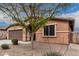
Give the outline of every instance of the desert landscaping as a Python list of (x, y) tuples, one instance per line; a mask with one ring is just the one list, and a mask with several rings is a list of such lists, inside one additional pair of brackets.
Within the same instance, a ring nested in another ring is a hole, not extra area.
[(46, 54), (47, 53), (48, 53), (52, 51), (52, 52), (56, 52), (57, 53), (62, 55), (60, 56), (78, 56), (79, 54), (79, 49), (78, 51), (79, 47), (78, 49), (79, 45), (72, 44), (68, 45), (52, 44), (42, 43), (34, 42), (34, 49), (31, 49), (31, 44), (30, 43), (26, 44), (13, 45), (9, 45), (10, 47), (10, 48), (5, 50), (5, 49), (0, 48), (0, 55), (3, 56), (17, 56), (15, 55), (20, 56), (45, 56)]

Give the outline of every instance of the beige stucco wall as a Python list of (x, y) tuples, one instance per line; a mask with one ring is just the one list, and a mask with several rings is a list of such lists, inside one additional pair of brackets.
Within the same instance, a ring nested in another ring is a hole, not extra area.
[(55, 24), (56, 26), (56, 37), (44, 37), (44, 31), (43, 27), (39, 29), (36, 33), (36, 41), (41, 42), (47, 42), (54, 43), (67, 44), (69, 43), (69, 37), (68, 39), (69, 31), (69, 23), (65, 21), (57, 21), (53, 20), (52, 22), (51, 20), (47, 22), (46, 25), (50, 25)]

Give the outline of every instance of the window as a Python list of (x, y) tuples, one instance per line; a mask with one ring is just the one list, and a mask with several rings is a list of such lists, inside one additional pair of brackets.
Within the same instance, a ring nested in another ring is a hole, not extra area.
[(56, 32), (55, 34), (55, 25), (47, 25), (49, 26), (45, 26), (44, 29), (44, 36), (55, 36)]

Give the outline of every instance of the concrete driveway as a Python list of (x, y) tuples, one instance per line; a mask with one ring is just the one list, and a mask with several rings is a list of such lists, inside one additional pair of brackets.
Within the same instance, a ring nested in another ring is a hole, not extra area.
[[(5, 44), (12, 44), (11, 40), (0, 40), (0, 45)], [(26, 42), (22, 41), (18, 41), (19, 44), (30, 44), (31, 42), (30, 41)]]
[(65, 53), (66, 56), (79, 56), (79, 44), (73, 44), (71, 43), (68, 48), (66, 52)]

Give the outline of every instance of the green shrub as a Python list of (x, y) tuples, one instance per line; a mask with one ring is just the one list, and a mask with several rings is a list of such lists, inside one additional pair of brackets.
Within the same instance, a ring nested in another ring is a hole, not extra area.
[(11, 41), (13, 45), (18, 45), (18, 40), (16, 39), (12, 39)]
[(1, 47), (3, 49), (9, 49), (9, 45), (7, 44), (2, 44)]
[(50, 52), (52, 53), (48, 53), (44, 56), (61, 56), (61, 54), (56, 52)]

